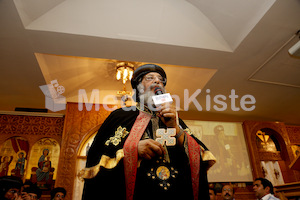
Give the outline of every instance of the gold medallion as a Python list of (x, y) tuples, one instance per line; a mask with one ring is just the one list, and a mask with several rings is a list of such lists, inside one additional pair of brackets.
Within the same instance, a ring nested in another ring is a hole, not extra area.
[(178, 173), (179, 172), (172, 167), (168, 165), (170, 164), (163, 159), (161, 157), (156, 163), (158, 164), (157, 167), (153, 167), (149, 170), (151, 171), (147, 173), (147, 176), (151, 179), (158, 182), (158, 184), (163, 190), (167, 190), (171, 187), (173, 179), (174, 179), (177, 177)]

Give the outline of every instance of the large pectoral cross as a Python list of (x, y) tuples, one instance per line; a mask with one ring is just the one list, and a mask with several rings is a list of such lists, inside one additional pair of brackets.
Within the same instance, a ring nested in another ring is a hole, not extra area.
[(176, 129), (174, 128), (168, 128), (167, 130), (163, 129), (157, 129), (156, 134), (157, 137), (156, 140), (157, 141), (164, 145), (165, 143), (166, 145), (167, 146), (172, 146), (176, 145), (176, 138), (172, 136), (175, 136), (176, 134)]
[(157, 141), (163, 145), (165, 149), (166, 153), (164, 156), (164, 159), (168, 162), (170, 163), (170, 159), (168, 153), (166, 145), (167, 146), (175, 146), (176, 144), (176, 138), (174, 137), (176, 134), (176, 129), (174, 128), (168, 128), (167, 130), (165, 129), (157, 129), (156, 134), (156, 141)]

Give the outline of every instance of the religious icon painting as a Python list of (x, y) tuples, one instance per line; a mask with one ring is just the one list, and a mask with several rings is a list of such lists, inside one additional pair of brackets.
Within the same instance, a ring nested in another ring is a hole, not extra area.
[(12, 137), (7, 139), (2, 145), (0, 151), (0, 176), (10, 176), (10, 175), (19, 177), (22, 179), (25, 177), (27, 165), (27, 157), (29, 148), (29, 144), (26, 138), (20, 137), (16, 136), (18, 137)]
[(147, 174), (148, 177), (157, 182), (158, 182), (158, 185), (164, 190), (168, 190), (172, 185), (173, 180), (177, 177), (178, 173), (178, 171), (171, 166), (169, 164), (165, 159), (161, 158), (155, 162), (157, 163), (156, 167), (152, 167), (148, 173)]
[[(42, 182), (46, 182), (49, 186), (54, 183), (55, 178), (56, 180), (56, 175), (58, 164), (59, 157), (60, 153), (60, 145), (55, 139), (47, 137), (39, 140), (32, 146), (31, 151), (31, 155), (29, 163), (29, 169), (36, 169), (36, 170), (33, 176), (37, 179), (33, 181)], [(30, 175), (32, 171), (28, 171)]]

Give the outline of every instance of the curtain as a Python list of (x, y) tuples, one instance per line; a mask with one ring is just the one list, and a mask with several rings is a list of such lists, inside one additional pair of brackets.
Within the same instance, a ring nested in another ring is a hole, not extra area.
[(18, 137), (15, 137), (11, 138), (11, 140), (12, 146), (15, 152), (16, 153), (22, 150), (26, 152), (26, 157), (27, 157), (29, 149), (29, 145), (28, 141), (22, 138)]
[(278, 161), (261, 161), (261, 163), (263, 170), (265, 178), (269, 180), (274, 186), (276, 185), (280, 185), (284, 184), (284, 182), (282, 174), (280, 167), (278, 163)]

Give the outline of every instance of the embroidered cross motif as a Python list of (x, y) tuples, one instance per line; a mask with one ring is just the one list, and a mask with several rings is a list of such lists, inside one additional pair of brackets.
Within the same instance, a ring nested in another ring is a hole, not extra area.
[(107, 144), (107, 147), (110, 143), (116, 146), (121, 142), (122, 138), (123, 138), (128, 134), (130, 133), (127, 130), (126, 132), (126, 128), (122, 128), (120, 125), (117, 129), (117, 131), (115, 131), (115, 136), (109, 138), (105, 143), (106, 146)]
[(174, 128), (168, 128), (167, 130), (163, 129), (157, 129), (156, 134), (157, 137), (156, 140), (157, 141), (164, 145), (165, 142), (167, 146), (172, 146), (176, 145), (176, 138), (171, 136), (175, 136), (176, 134), (176, 129)]

